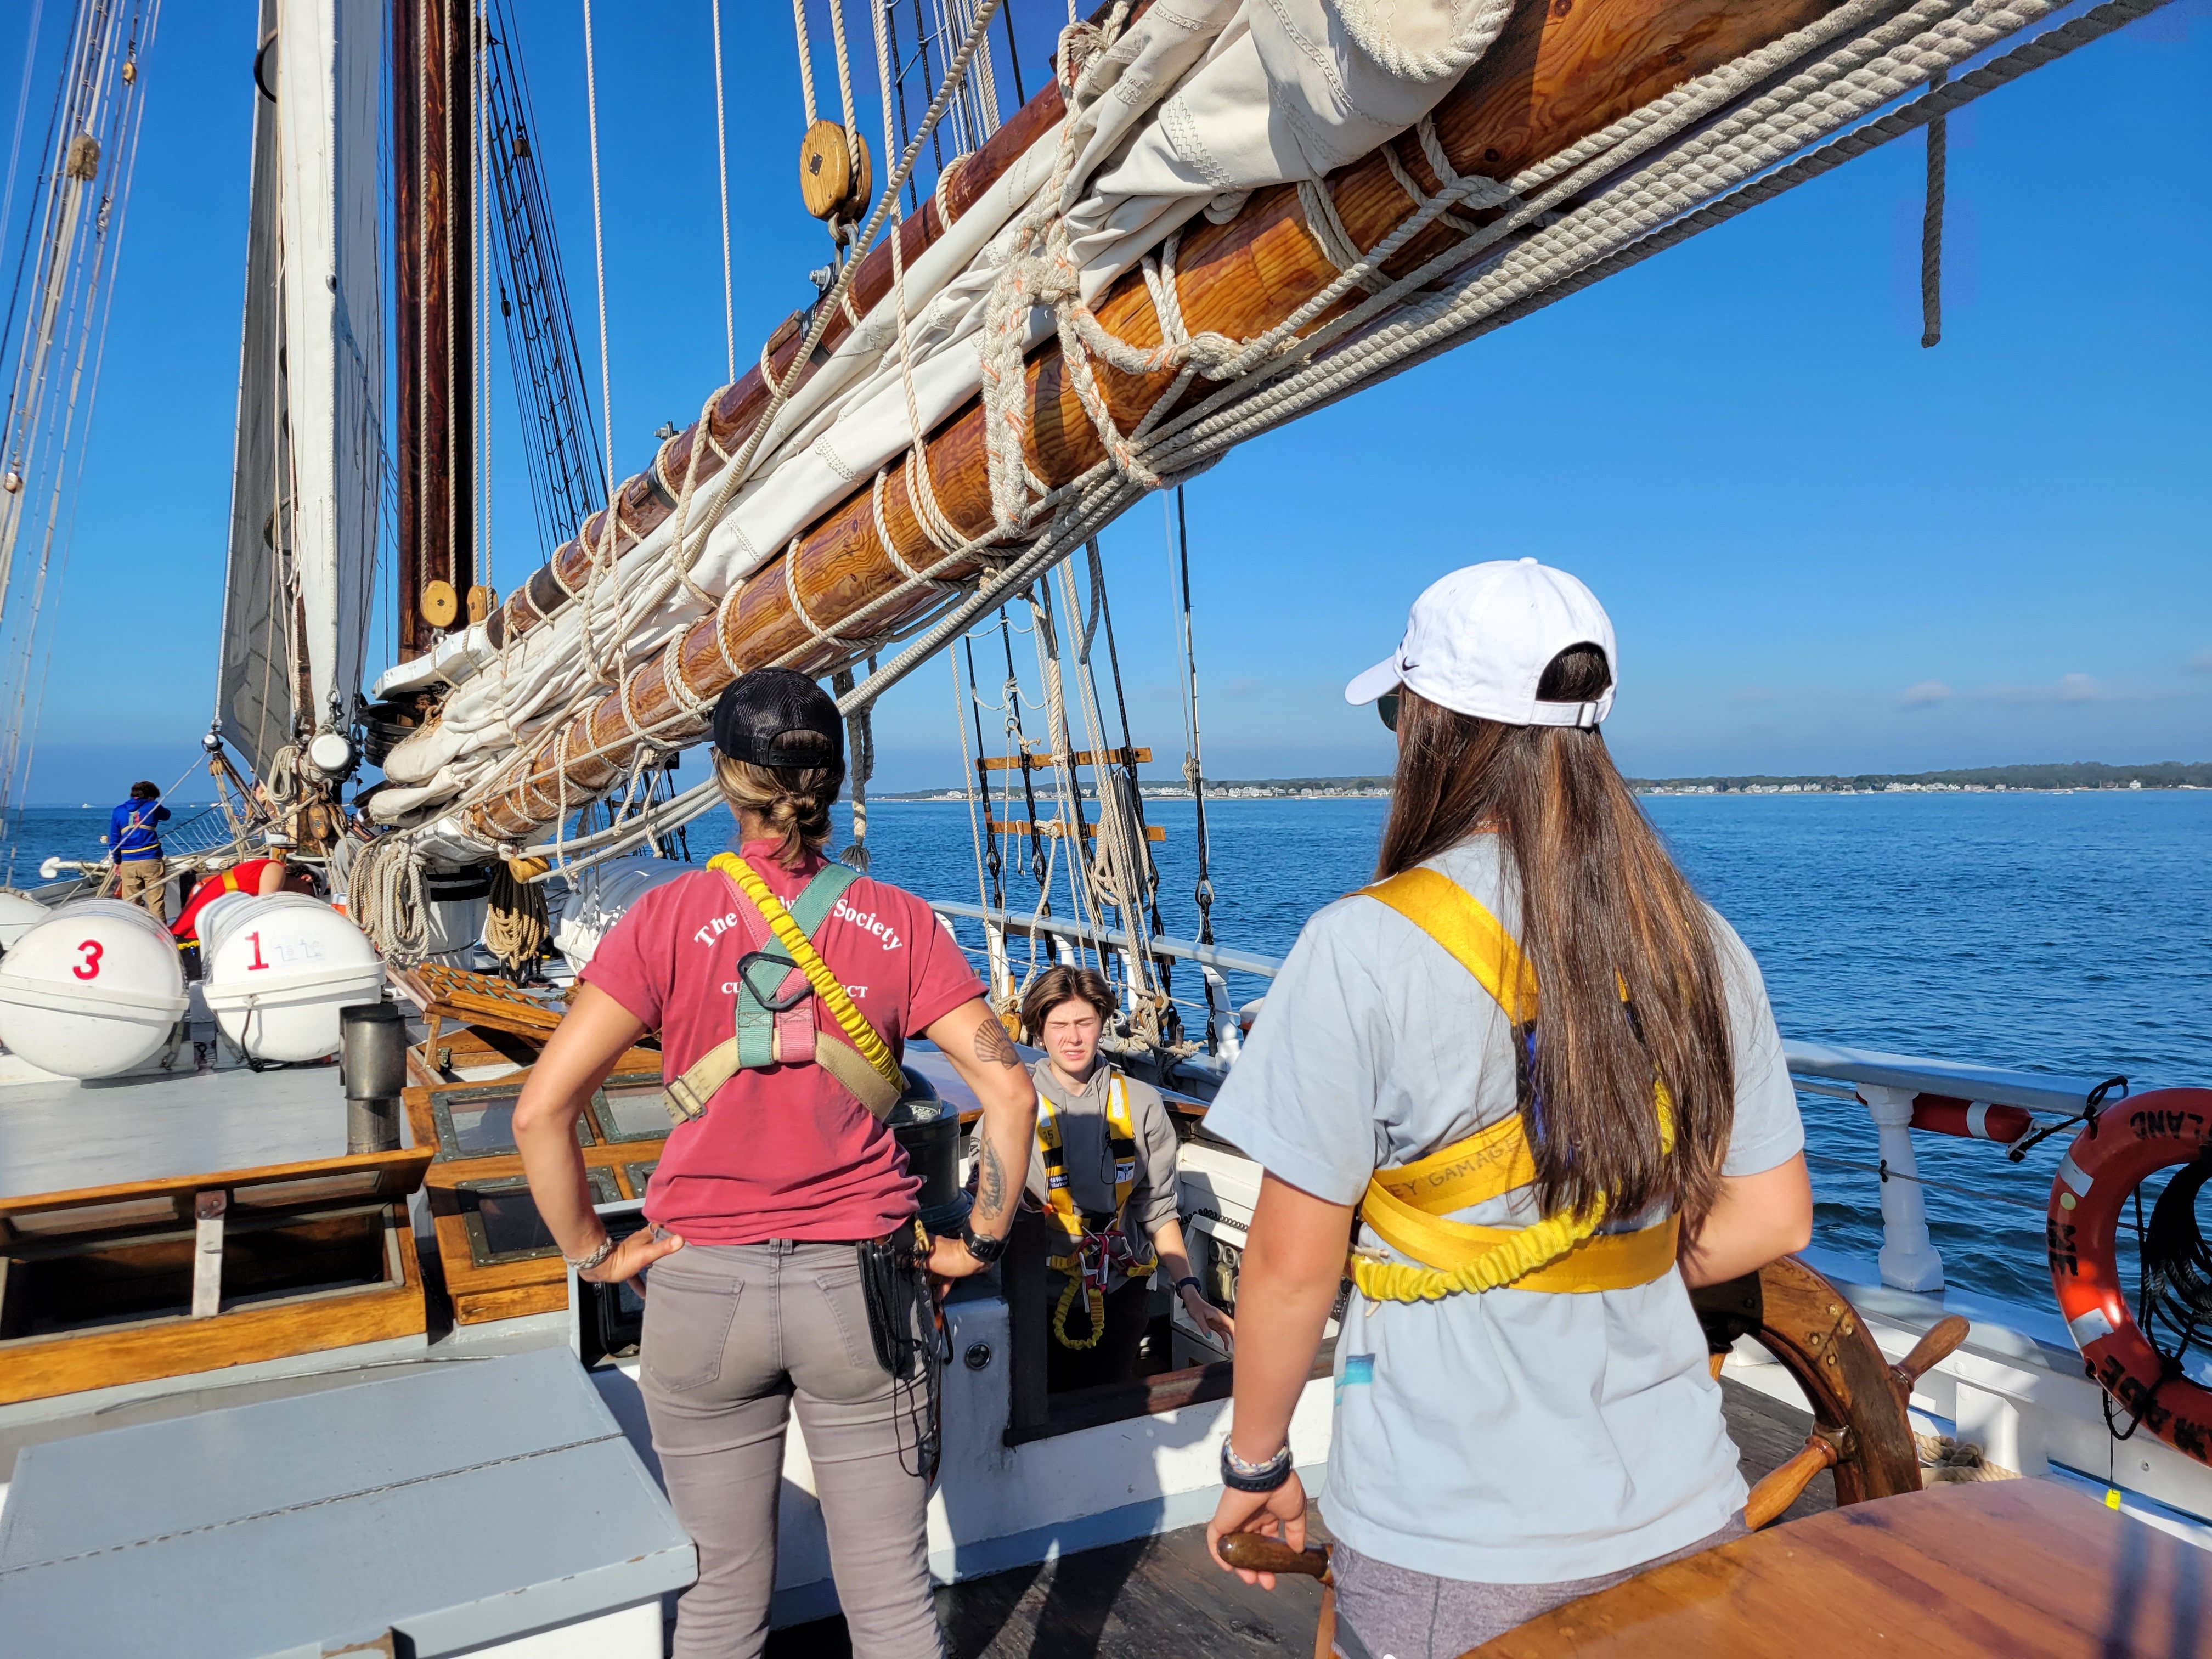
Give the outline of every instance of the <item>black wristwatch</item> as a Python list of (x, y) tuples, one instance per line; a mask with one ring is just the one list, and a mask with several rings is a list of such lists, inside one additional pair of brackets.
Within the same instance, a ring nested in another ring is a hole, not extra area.
[(1007, 1239), (1006, 1236), (993, 1237), (977, 1234), (970, 1219), (963, 1219), (958, 1236), (970, 1255), (980, 1263), (988, 1267), (998, 1261), (1006, 1248)]

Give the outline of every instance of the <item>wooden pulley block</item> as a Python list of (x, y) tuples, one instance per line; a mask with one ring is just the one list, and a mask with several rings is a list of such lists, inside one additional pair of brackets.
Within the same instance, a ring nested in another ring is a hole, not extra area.
[(466, 596), (466, 613), (471, 624), (482, 623), (497, 604), (495, 590), (487, 585), (477, 584), (471, 586)]
[(449, 628), (455, 620), (459, 609), (459, 602), (453, 585), (442, 580), (434, 580), (424, 586), (421, 592), (419, 603), (422, 617), (432, 627), (441, 629)]
[(835, 217), (852, 222), (866, 211), (872, 198), (872, 179), (870, 153), (865, 138), (855, 135), (850, 146), (845, 129), (836, 122), (818, 119), (809, 128), (802, 141), (799, 161), (799, 179), (803, 202), (809, 214), (825, 222)]

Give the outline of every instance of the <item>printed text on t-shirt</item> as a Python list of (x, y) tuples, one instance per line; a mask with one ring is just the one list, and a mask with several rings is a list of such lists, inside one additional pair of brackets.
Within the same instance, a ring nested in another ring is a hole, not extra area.
[(851, 922), (857, 927), (879, 939), (886, 951), (899, 949), (902, 942), (890, 922), (880, 920), (872, 913), (861, 913), (852, 909), (842, 898), (835, 903), (832, 912), (834, 917)]

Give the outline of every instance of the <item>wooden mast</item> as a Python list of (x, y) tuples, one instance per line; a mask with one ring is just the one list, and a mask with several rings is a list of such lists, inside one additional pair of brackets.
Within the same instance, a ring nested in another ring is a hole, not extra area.
[(398, 623), (402, 659), (422, 653), (454, 617), (441, 605), (424, 609), (435, 582), (447, 585), (441, 598), (459, 603), (474, 583), (473, 514), (473, 263), (471, 156), (472, 51), (465, 0), (393, 0), (395, 241), (398, 507)]
[(416, 22), (422, 0), (391, 0), (392, 173), (394, 192), (393, 272), (396, 418), (397, 547), (395, 605), (399, 657), (404, 660), (420, 654), (422, 646), (417, 626), (420, 603), (419, 387), (421, 289), (419, 276), (421, 141), (418, 126)]
[[(785, 659), (817, 674), (853, 654), (823, 637), (857, 617), (856, 634), (877, 634), (913, 619), (933, 599), (918, 591), (901, 612), (876, 605), (938, 555), (895, 463), (889, 471), (879, 518), (865, 482), (803, 532), (793, 556), (763, 567), (685, 634), (674, 653), (685, 696), (670, 690), (658, 654), (502, 769), (500, 787), (464, 813), (467, 831), (489, 842), (515, 842), (552, 821), (561, 806), (595, 794), (625, 775), (642, 728), (695, 734), (701, 723), (678, 711), (718, 695), (739, 667)], [(1566, 0), (1522, 0), (1497, 43), (1434, 112), (1434, 128), (1455, 170), (1504, 180), (1692, 80), (1813, 21), (1832, 9), (1831, 0), (1618, 0), (1603, 7)], [(1175, 280), (1187, 328), (1247, 338), (1281, 322), (1339, 275), (1291, 185), (1261, 190), (1227, 222), (1197, 224), (1182, 240)], [(1103, 458), (1103, 448), (1066, 379), (1056, 340), (1037, 348), (1025, 364), (1026, 459), (1048, 488), (1070, 482)], [(993, 521), (980, 401), (940, 425), (921, 450), (938, 508), (965, 538), (987, 533)], [(1335, 172), (1324, 183), (1350, 240), (1363, 251), (1378, 245), (1416, 206), (1379, 150)], [(1139, 349), (1160, 341), (1161, 329), (1139, 271), (1115, 283), (1095, 308), (1106, 329)], [(1130, 431), (1173, 376), (1124, 376), (1100, 364), (1095, 369), (1118, 428)], [(1410, 270), (1448, 245), (1451, 233), (1434, 226), (1392, 261), (1393, 271)], [(1417, 141), (1394, 140), (1398, 163), (1422, 190), (1438, 186)], [(618, 506), (643, 505), (665, 485), (638, 477), (618, 494)], [(954, 580), (975, 574), (973, 567), (941, 573)], [(792, 584), (804, 594), (805, 615), (793, 604)]]

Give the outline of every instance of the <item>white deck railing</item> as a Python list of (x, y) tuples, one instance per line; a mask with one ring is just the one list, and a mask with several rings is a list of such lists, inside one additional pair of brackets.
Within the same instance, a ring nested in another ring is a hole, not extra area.
[[(1803, 1092), (1857, 1102), (1866, 1108), (1876, 1133), (1880, 1162), (1865, 1169), (1880, 1178), (1883, 1237), (1878, 1265), (1882, 1283), (1901, 1290), (1929, 1293), (1943, 1287), (1942, 1259), (1930, 1237), (1911, 1126), (1914, 1108), (1923, 1097), (1983, 1105), (2013, 1106), (2054, 1121), (2080, 1116), (2119, 1081), (2024, 1072), (1784, 1038), (1784, 1057), (1793, 1079)], [(1003, 983), (1009, 969), (1007, 936), (1043, 935), (1053, 947), (1089, 947), (1126, 963), (1138, 945), (1121, 931), (1088, 929), (1074, 921), (959, 902), (933, 901), (933, 908), (945, 917), (981, 923), (987, 939), (983, 947), (963, 946), (988, 963), (993, 985)], [(1239, 1034), (1222, 974), (1235, 971), (1270, 979), (1281, 970), (1283, 958), (1170, 938), (1153, 938), (1146, 947), (1155, 959), (1194, 961), (1206, 975), (1207, 1003), (1202, 1011), (1212, 1013), (1222, 1038), (1217, 1053), (1185, 1061), (1186, 1070), (1218, 1078), (1236, 1055)]]

